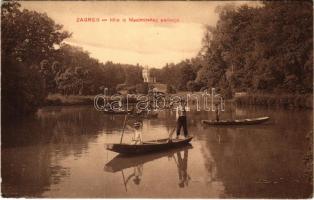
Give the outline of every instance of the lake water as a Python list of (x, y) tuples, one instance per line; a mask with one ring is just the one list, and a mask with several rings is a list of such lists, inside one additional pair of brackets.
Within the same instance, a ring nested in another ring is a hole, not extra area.
[[(132, 157), (122, 157), (115, 153), (104, 150), (104, 144), (119, 142), (124, 118), (123, 115), (110, 116), (97, 111), (92, 107), (87, 106), (79, 107), (47, 107), (38, 111), (36, 116), (17, 122), (12, 122), (2, 126), (1, 170), (2, 178), (2, 195), (8, 197), (138, 197), (183, 198), (188, 197), (215, 198), (303, 198), (311, 196), (312, 192), (311, 178), (312, 166), (308, 167), (304, 159), (310, 145), (307, 135), (312, 136), (312, 110), (291, 110), (271, 109), (252, 107), (238, 107), (228, 105), (220, 118), (238, 118), (270, 116), (271, 120), (264, 124), (251, 126), (229, 127), (205, 127), (199, 122), (203, 119), (214, 119), (213, 112), (188, 112), (189, 133), (194, 136), (191, 145), (183, 148), (163, 152)], [(157, 119), (144, 120), (143, 131), (143, 140), (165, 138), (175, 125), (175, 113), (170, 111), (160, 111)], [(123, 138), (124, 142), (130, 142), (133, 132), (127, 129)], [(131, 118), (128, 124), (132, 124)]]

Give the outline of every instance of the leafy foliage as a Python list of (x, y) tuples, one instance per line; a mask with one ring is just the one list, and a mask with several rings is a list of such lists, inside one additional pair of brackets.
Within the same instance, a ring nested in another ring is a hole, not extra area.
[(172, 86), (177, 90), (187, 90), (187, 82), (195, 80), (198, 71), (202, 66), (204, 63), (198, 58), (194, 58), (192, 59), (188, 59), (181, 62), (177, 64), (172, 64), (174, 63), (167, 64), (161, 69), (151, 69), (151, 74), (156, 77), (156, 81), (164, 83)]
[(225, 7), (221, 9), (219, 14), (220, 18), (215, 28), (211, 27), (207, 28), (204, 38), (203, 51), (204, 59), (207, 60), (208, 66), (199, 73), (198, 79), (203, 80), (206, 76), (209, 85), (225, 88), (231, 87), (235, 91), (285, 92), (308, 93), (312, 93), (312, 81), (313, 49), (312, 2), (297, 2), (293, 1), (283, 2), (270, 2), (266, 1), (262, 7), (249, 7), (245, 5), (240, 7)]
[(313, 4), (309, 1), (286, 1), (282, 2), (264, 1), (261, 6), (256, 7), (227, 5), (223, 7), (218, 7), (219, 19), (215, 27), (210, 26), (206, 26), (202, 42), (202, 46), (201, 50), (196, 58), (189, 60), (183, 61), (177, 64), (168, 64), (160, 70), (155, 69), (153, 72), (158, 81), (172, 85), (177, 89), (182, 90), (198, 90), (201, 88), (214, 88), (226, 97), (231, 97), (233, 92), (241, 91), (262, 93), (266, 92), (271, 93), (312, 93), (313, 84)]
[(106, 87), (110, 93), (114, 93), (117, 85), (124, 83), (135, 88), (135, 85), (143, 83), (142, 72), (142, 67), (138, 65), (137, 66), (121, 64), (116, 64), (109, 62), (104, 64), (95, 59), (90, 57), (88, 52), (84, 51), (82, 48), (69, 45), (62, 41), (72, 35), (66, 31), (62, 30), (62, 25), (57, 24), (44, 13), (20, 9), (20, 4), (14, 1), (7, 1), (3, 3), (1, 8), (2, 48), (1, 54), (2, 58), (2, 97), (3, 114), (8, 115), (21, 116), (35, 111), (43, 102), (46, 96), (50, 93), (60, 93), (64, 95), (89, 95), (102, 93)]
[(2, 3), (1, 11), (1, 35), (2, 47), (1, 51), (2, 79), (2, 112), (7, 116), (20, 116), (35, 111), (37, 107), (41, 105), (46, 94), (44, 85), (51, 88), (48, 76), (45, 83), (40, 73), (39, 63), (44, 59), (54, 54), (54, 45), (59, 45), (61, 41), (70, 36), (68, 32), (62, 30), (62, 26), (54, 23), (46, 14), (41, 14), (36, 12), (25, 10), (21, 11), (19, 3), (11, 1)]

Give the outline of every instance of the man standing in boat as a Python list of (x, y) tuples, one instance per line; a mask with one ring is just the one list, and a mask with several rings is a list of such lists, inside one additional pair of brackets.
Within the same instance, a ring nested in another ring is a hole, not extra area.
[(219, 105), (217, 102), (215, 105), (215, 109), (216, 121), (218, 122), (220, 119), (220, 112)]
[(176, 110), (177, 126), (176, 132), (177, 136), (177, 140), (178, 139), (181, 131), (181, 127), (183, 127), (184, 136), (186, 137), (188, 136), (187, 123), (187, 117), (186, 112), (187, 110), (186, 105), (186, 101), (183, 99), (181, 99), (180, 104), (177, 108)]

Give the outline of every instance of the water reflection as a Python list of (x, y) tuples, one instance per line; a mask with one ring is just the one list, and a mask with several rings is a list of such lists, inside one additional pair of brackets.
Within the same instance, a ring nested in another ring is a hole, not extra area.
[(1, 167), (2, 181), (2, 192), (5, 196), (24, 197), (39, 197), (45, 191), (49, 190), (50, 185), (59, 183), (64, 178), (70, 175), (70, 168), (61, 165), (60, 162), (63, 158), (71, 155), (77, 159), (88, 150), (88, 143), (96, 139), (98, 131), (102, 129), (104, 125), (103, 121), (98, 114), (88, 107), (71, 107), (67, 108), (61, 107), (48, 107), (38, 111), (36, 116), (12, 123), (3, 124), (2, 129)]
[[(303, 160), (306, 146), (306, 142), (305, 135), (311, 130), (312, 122), (311, 123), (312, 116), (310, 112), (302, 111), (292, 111), (288, 112), (280, 110), (274, 110), (277, 112), (270, 112), (272, 118), (271, 122), (259, 126), (231, 127), (218, 128), (216, 127), (204, 127), (203, 133), (197, 135), (198, 139), (206, 141), (204, 149), (209, 149), (217, 167), (217, 177), (224, 183), (225, 189), (225, 194), (227, 197), (248, 198), (308, 198), (313, 192), (311, 184), (303, 179), (304, 175), (305, 167)], [(244, 115), (256, 115), (256, 113), (266, 113), (267, 110), (260, 110), (253, 108), (247, 108), (241, 113), (247, 113)]]
[(177, 162), (175, 156), (173, 156), (173, 158), (175, 161), (178, 168), (179, 180), (179, 185), (181, 188), (187, 186), (190, 179), (191, 179), (187, 172), (187, 168), (188, 154), (188, 150), (184, 150), (183, 155), (183, 159), (181, 156), (181, 152), (177, 152)]
[[(314, 170), (306, 168), (303, 159), (308, 150), (310, 144), (307, 138), (311, 134), (313, 123), (312, 111), (293, 110), (287, 111), (253, 107), (238, 107), (234, 105), (221, 114), (221, 118), (247, 118), (263, 116), (271, 116), (271, 121), (257, 126), (221, 127), (210, 127), (204, 126), (199, 122), (203, 119), (212, 119), (216, 116), (211, 112), (188, 112), (188, 118), (189, 131), (194, 137), (192, 142), (193, 148), (180, 149), (134, 157), (124, 157), (105, 150), (104, 143), (110, 143), (119, 142), (124, 118), (123, 115), (105, 115), (88, 106), (78, 107), (50, 107), (40, 110), (36, 116), (19, 121), (3, 124), (2, 129), (1, 165), (2, 183), (1, 188), (3, 196), (10, 197), (76, 197), (87, 198), (116, 197), (193, 198), (224, 198), (228, 197), (247, 198), (306, 198), (312, 194), (312, 184), (308, 181)], [(159, 112), (158, 119), (144, 119), (143, 124), (143, 140), (148, 140), (167, 137), (175, 125), (175, 113), (170, 111)], [(126, 130), (123, 141), (130, 141), (133, 133)]]
[[(187, 146), (180, 148), (175, 149), (168, 151), (156, 153), (137, 156), (131, 156), (133, 157), (123, 155), (119, 155), (114, 158), (105, 165), (104, 170), (108, 172), (114, 173), (121, 172), (124, 184), (127, 192), (127, 184), (131, 179), (135, 185), (140, 185), (143, 174), (143, 169), (145, 164), (162, 158), (164, 157), (168, 158), (169, 161), (173, 160), (177, 168), (178, 173), (179, 177), (179, 181), (178, 185), (181, 187), (188, 186), (188, 183), (191, 178), (188, 174), (187, 170), (188, 164), (188, 153), (189, 149), (192, 149), (192, 145), (187, 145)], [(133, 168), (132, 174), (126, 176), (123, 170), (125, 170), (129, 168)], [(181, 152), (183, 153), (183, 157), (181, 156)]]

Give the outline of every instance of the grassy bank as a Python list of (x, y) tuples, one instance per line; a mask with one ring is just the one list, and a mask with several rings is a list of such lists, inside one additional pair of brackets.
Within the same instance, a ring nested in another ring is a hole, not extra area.
[(46, 99), (44, 105), (47, 106), (63, 106), (82, 105), (93, 105), (94, 101), (94, 96), (86, 96), (72, 95), (64, 96), (66, 95), (56, 94), (50, 94)]
[(307, 94), (303, 95), (295, 94), (294, 95), (290, 94), (246, 94), (246, 95), (235, 97), (235, 101), (237, 104), (244, 105), (256, 105), (269, 106), (273, 106), (289, 108), (313, 108), (313, 95), (311, 94)]
[[(290, 108), (302, 108), (313, 109), (313, 95), (311, 94), (302, 95), (280, 94), (245, 94), (247, 95), (238, 96), (233, 99), (238, 105), (253, 105), (270, 106)], [(61, 106), (84, 105), (94, 105), (94, 95), (87, 96), (83, 96), (73, 95), (66, 96), (59, 94), (50, 94), (46, 99), (44, 106)], [(203, 97), (201, 91), (193, 93), (194, 98), (191, 98), (192, 102), (195, 97), (199, 97), (199, 100), (203, 101)], [(169, 93), (165, 96), (177, 96), (186, 98), (187, 92), (178, 92), (180, 93), (170, 95)], [(129, 103), (135, 103), (137, 99), (133, 98), (129, 98)], [(125, 99), (122, 100), (125, 102)]]
[[(77, 95), (69, 95), (67, 96), (59, 94), (49, 94), (44, 103), (44, 106), (64, 106), (83, 105), (94, 105), (94, 99), (95, 95), (81, 95), (83, 96)], [(136, 98), (134, 97), (129, 97), (128, 100), (129, 103), (134, 103), (136, 102)], [(126, 98), (125, 95), (121, 95), (123, 96), (122, 102), (126, 102)], [(114, 101), (109, 99), (108, 98), (108, 102)], [(115, 99), (115, 101), (119, 100), (120, 99)]]

